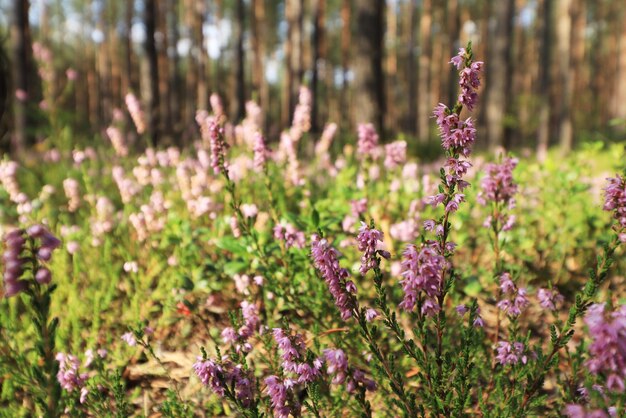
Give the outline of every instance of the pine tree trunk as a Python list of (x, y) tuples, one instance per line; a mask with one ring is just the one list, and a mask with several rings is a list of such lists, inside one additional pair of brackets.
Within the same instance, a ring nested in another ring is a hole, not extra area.
[(487, 134), (489, 149), (494, 150), (504, 145), (504, 125), (509, 97), (509, 86), (508, 79), (511, 69), (510, 46), (515, 5), (514, 0), (497, 0), (493, 5), (493, 10), (496, 23), (490, 36), (491, 46), (490, 44), (486, 80), (487, 80), (485, 93)]
[(571, 107), (573, 84), (573, 79), (570, 67), (571, 57), (571, 0), (561, 0), (558, 2), (557, 15), (557, 40), (559, 71), (559, 76), (562, 82), (561, 101), (559, 112), (559, 139), (561, 150), (566, 153), (571, 150), (573, 142), (573, 135), (571, 115)]
[(170, 137), (172, 133), (172, 119), (169, 110), (169, 105), (171, 101), (171, 91), (169, 88), (170, 71), (169, 64), (168, 50), (170, 43), (168, 36), (167, 26), (168, 0), (160, 0), (157, 16), (156, 27), (158, 32), (158, 36), (155, 42), (157, 50), (157, 54), (159, 99), (159, 107), (160, 123), (159, 132), (163, 135)]
[[(351, 41), (351, 0), (343, 0), (341, 4), (341, 20), (342, 24), (341, 37), (341, 65), (342, 73), (341, 82), (340, 105), (341, 109), (353, 109), (349, 104), (349, 100), (348, 75), (350, 63)], [(345, 129), (352, 125), (353, 118), (353, 114), (348, 113), (344, 118), (341, 118), (342, 128)]]
[(407, 55), (407, 74), (408, 96), (407, 124), (406, 124), (408, 131), (414, 134), (417, 132), (417, 125), (414, 121), (417, 114), (418, 107), (417, 102), (418, 95), (417, 88), (417, 70), (415, 54), (416, 42), (417, 7), (418, 0), (412, 0), (408, 3), (409, 11), (409, 26), (408, 24), (409, 35)]
[(324, 19), (325, 15), (326, 0), (314, 0), (315, 5), (314, 10), (314, 26), (312, 44), (313, 55), (312, 64), (312, 68), (311, 89), (312, 93), (311, 132), (319, 132), (320, 126), (318, 122), (319, 114), (320, 93), (319, 82), (319, 74), (320, 66), (325, 65), (323, 54), (323, 48), (325, 32), (325, 23)]
[[(621, 32), (619, 35), (617, 59), (618, 60), (617, 83), (615, 91), (612, 116), (620, 119), (623, 121), (620, 125), (622, 131), (626, 130), (626, 25), (622, 25)], [(621, 20), (623, 23), (626, 18), (626, 13), (623, 9), (621, 10), (622, 16)]]
[(159, 74), (158, 57), (155, 37), (157, 13), (157, 0), (146, 0), (145, 9), (145, 21), (146, 33), (145, 48), (147, 59), (147, 73), (149, 88), (147, 91), (149, 96), (147, 99), (147, 118), (148, 132), (153, 146), (158, 143), (159, 135), (160, 118), (159, 111), (160, 106), (159, 101)]
[(13, 96), (14, 104), (13, 108), (14, 116), (14, 133), (12, 139), (12, 149), (15, 154), (22, 154), (31, 141), (26, 132), (27, 124), (27, 109), (33, 92), (29, 85), (28, 78), (30, 67), (31, 58), (30, 53), (31, 49), (30, 30), (28, 18), (30, 2), (26, 0), (14, 0), (13, 7), (13, 18), (11, 24), (11, 36), (13, 43), (13, 86), (14, 92)]
[(385, 101), (383, 68), (384, 50), (383, 46), (385, 9), (385, 3), (377, 0), (356, 0), (355, 5), (357, 30), (356, 32), (354, 65), (355, 83), (355, 97), (354, 104), (357, 123), (370, 122), (375, 124), (380, 133), (384, 132), (384, 123)]
[(386, 14), (387, 25), (385, 34), (387, 38), (384, 44), (388, 46), (386, 58), (386, 71), (385, 73), (388, 84), (386, 101), (385, 126), (396, 129), (397, 125), (397, 110), (396, 89), (398, 82), (397, 72), (398, 62), (398, 39), (397, 4), (397, 0), (391, 0)]
[[(179, 59), (177, 46), (179, 41), (178, 22), (178, 0), (167, 0), (166, 16), (167, 34), (172, 52), (167, 54), (168, 58), (170, 71), (169, 72), (168, 87), (170, 94), (170, 99), (168, 105), (168, 112), (171, 119), (171, 128), (175, 134), (179, 132), (181, 127), (179, 125), (182, 118), (180, 110), (181, 97), (179, 89), (180, 85), (180, 78), (178, 69)], [(179, 141), (178, 145), (181, 145)]]
[(245, 27), (245, 6), (243, 0), (237, 0), (236, 5), (236, 18), (235, 27), (236, 49), (236, 92), (235, 121), (243, 119), (245, 115), (245, 102), (246, 98), (245, 91), (245, 73), (244, 69), (245, 61), (245, 55), (243, 46)]
[(551, 49), (552, 35), (551, 31), (552, 21), (552, 0), (543, 0), (541, 39), (541, 52), (539, 72), (539, 94), (541, 98), (539, 117), (537, 152), (537, 157), (539, 161), (544, 161), (546, 157), (549, 144), (550, 130), (550, 98), (549, 91), (552, 79), (551, 74), (552, 48)]
[(430, 65), (431, 67), (431, 38), (432, 16), (432, 4), (431, 0), (423, 0), (419, 26), (420, 34), (420, 52), (419, 61), (418, 88), (417, 92), (411, 92), (418, 95), (417, 106), (417, 130), (418, 140), (423, 143), (429, 142), (429, 125), (431, 106)]

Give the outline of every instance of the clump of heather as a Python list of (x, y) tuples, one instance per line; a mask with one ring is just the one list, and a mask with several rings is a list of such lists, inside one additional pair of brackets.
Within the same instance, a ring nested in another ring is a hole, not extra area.
[(613, 217), (618, 221), (616, 227), (620, 233), (619, 238), (621, 242), (626, 242), (626, 235), (623, 231), (626, 226), (626, 183), (623, 177), (618, 175), (614, 178), (607, 178), (608, 183), (605, 189), (605, 202), (603, 208), (606, 211), (613, 212)]
[(215, 174), (219, 174), (224, 171), (225, 163), (224, 157), (225, 149), (225, 144), (223, 136), (224, 134), (224, 129), (219, 125), (217, 121), (214, 120), (209, 123), (208, 129), (210, 141), (211, 157), (211, 165)]
[(542, 288), (537, 289), (537, 297), (541, 306), (546, 309), (552, 311), (556, 311), (558, 305), (564, 301), (564, 297), (560, 294), (558, 290), (554, 288), (550, 289)]
[(363, 158), (371, 157), (373, 152), (378, 145), (379, 137), (373, 124), (369, 123), (362, 123), (358, 125), (358, 137), (357, 154), (360, 158), (365, 159)]
[(268, 152), (266, 145), (265, 140), (263, 136), (260, 132), (256, 132), (254, 135), (253, 149), (254, 153), (254, 166), (257, 171), (263, 171), (266, 163)]
[(57, 379), (62, 388), (68, 392), (72, 392), (76, 390), (80, 391), (80, 402), (84, 403), (88, 391), (85, 385), (88, 375), (87, 373), (79, 373), (80, 361), (75, 355), (61, 353), (57, 353), (55, 358), (59, 363), (59, 370), (57, 374)]
[(506, 272), (500, 276), (500, 288), (503, 298), (497, 303), (497, 307), (505, 313), (513, 317), (518, 317), (529, 304), (526, 288), (516, 286), (511, 277), (510, 273)]
[(125, 97), (126, 106), (137, 131), (140, 135), (144, 133), (147, 127), (144, 114), (139, 101), (136, 96), (132, 93), (128, 93)]
[(76, 212), (81, 204), (81, 200), (80, 188), (79, 184), (77, 180), (72, 178), (68, 178), (63, 181), (63, 186), (66, 196), (68, 200), (68, 210), (71, 212)]
[(4, 241), (6, 248), (3, 254), (4, 267), (4, 291), (5, 297), (15, 296), (32, 286), (31, 278), (39, 285), (48, 285), (51, 280), (51, 271), (41, 263), (50, 261), (53, 251), (60, 247), (61, 242), (45, 227), (41, 225), (33, 225), (25, 230), (17, 229), (6, 234)]
[(440, 254), (436, 243), (430, 242), (431, 243), (422, 244), (419, 248), (412, 244), (408, 245), (403, 254), (402, 268), (403, 267), (401, 284), (404, 294), (403, 300), (399, 306), (408, 311), (413, 311), (419, 302), (422, 315), (423, 314), (431, 316), (438, 312), (441, 308), (438, 303), (438, 299), (441, 295), (442, 289), (442, 283), (444, 271), (449, 267), (449, 263), (444, 256)]
[(121, 157), (124, 157), (128, 155), (128, 147), (125, 139), (121, 131), (118, 127), (114, 126), (110, 126), (106, 129), (106, 133), (109, 138), (114, 149), (117, 155)]
[(595, 303), (588, 308), (585, 319), (592, 341), (588, 349), (590, 357), (586, 364), (591, 373), (604, 376), (606, 380), (603, 385), (609, 390), (622, 393), (626, 388), (626, 305), (621, 306), (613, 312), (608, 312), (605, 303)]
[(358, 250), (363, 253), (361, 260), (361, 265), (359, 270), (362, 275), (365, 275), (370, 270), (377, 266), (375, 257), (378, 253), (385, 258), (389, 259), (390, 255), (387, 251), (378, 249), (379, 245), (383, 240), (383, 233), (377, 229), (369, 227), (368, 225), (362, 222), (357, 238)]
[(406, 141), (400, 140), (385, 145), (385, 156), (384, 165), (386, 169), (392, 170), (403, 165), (406, 161), (406, 153), (407, 145)]
[(350, 367), (348, 363), (348, 359), (344, 351), (340, 349), (326, 349), (324, 352), (324, 359), (327, 365), (327, 373), (333, 376), (332, 383), (336, 385), (341, 385), (346, 384), (346, 389), (350, 394), (361, 387), (369, 391), (375, 390), (377, 386), (375, 382), (371, 379), (367, 378), (364, 371), (360, 369)]
[(518, 187), (513, 178), (513, 171), (518, 164), (518, 160), (507, 156), (501, 164), (490, 163), (485, 166), (485, 176), (482, 181), (482, 189), (477, 198), (478, 202), (485, 205), (491, 202), (494, 206), (492, 213), (485, 221), (484, 225), (498, 231), (507, 231), (511, 229), (515, 222), (515, 217), (507, 214), (506, 210), (512, 210), (515, 206), (515, 197)]
[(288, 248), (294, 247), (297, 248), (304, 248), (306, 244), (306, 238), (304, 232), (300, 231), (294, 226), (287, 222), (282, 222), (276, 225), (273, 229), (273, 234), (275, 238), (284, 242), (287, 249)]
[(227, 398), (242, 408), (247, 408), (252, 406), (255, 399), (256, 381), (251, 370), (247, 369), (242, 364), (235, 364), (226, 357), (218, 360), (199, 357), (197, 362), (193, 366), (194, 371), (204, 386), (209, 386), (214, 393), (223, 398)]
[(22, 299), (29, 308), (29, 313), (19, 319), (33, 324), (35, 333), (27, 350), (35, 350), (39, 355), (30, 361), (20, 355), (15, 356), (12, 352), (7, 354), (6, 361), (16, 365), (14, 371), (24, 377), (32, 387), (41, 388), (32, 394), (42, 415), (55, 417), (59, 413), (60, 387), (57, 379), (58, 365), (55, 359), (55, 341), (58, 318), (51, 318), (50, 312), (51, 296), (56, 286), (51, 284), (52, 274), (46, 264), (51, 260), (53, 251), (60, 247), (61, 241), (43, 225), (37, 224), (24, 229), (15, 229), (4, 236), (5, 251), (3, 257), (5, 267), (3, 280), (5, 298), (22, 295)]
[(334, 248), (330, 244), (326, 239), (322, 238), (317, 235), (313, 235), (311, 241), (311, 255), (315, 266), (324, 279), (335, 301), (335, 303), (341, 314), (342, 319), (346, 320), (353, 316), (353, 311), (357, 308), (357, 304), (355, 296), (357, 289), (353, 281), (349, 280), (350, 274), (347, 269), (340, 267), (338, 258), (339, 252)]

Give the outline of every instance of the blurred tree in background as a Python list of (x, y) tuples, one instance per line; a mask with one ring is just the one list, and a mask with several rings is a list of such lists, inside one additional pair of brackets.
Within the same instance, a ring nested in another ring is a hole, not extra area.
[[(559, 145), (565, 152), (586, 138), (607, 138), (623, 135), (626, 117), (626, 9), (620, 0), (127, 0), (0, 0), (0, 38), (6, 62), (2, 66), (3, 108), (1, 148), (20, 152), (48, 136), (42, 126), (64, 125), (86, 132), (106, 129), (129, 91), (140, 97), (148, 119), (149, 138), (155, 143), (187, 144), (195, 135), (194, 112), (208, 108), (211, 92), (221, 95), (229, 117), (237, 121), (245, 116), (245, 101), (253, 99), (261, 106), (268, 137), (273, 140), (290, 122), (301, 84), (313, 90), (313, 129), (318, 133), (327, 121), (338, 121), (343, 129), (353, 130), (356, 123), (368, 121), (376, 124), (389, 140), (401, 133), (424, 145), (433, 139), (430, 115), (438, 97), (454, 97), (456, 76), (445, 61), (470, 39), (477, 57), (487, 61), (483, 100), (478, 110), (483, 146), (533, 149), (541, 157), (550, 145)], [(76, 77), (69, 86), (67, 73)]]

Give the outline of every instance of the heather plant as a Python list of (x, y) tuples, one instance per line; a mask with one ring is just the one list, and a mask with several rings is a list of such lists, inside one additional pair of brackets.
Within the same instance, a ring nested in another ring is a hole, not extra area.
[(211, 108), (197, 111), (198, 140), (188, 149), (148, 147), (138, 156), (128, 139), (148, 129), (138, 96), (127, 95), (128, 127), (116, 111), (102, 144), (81, 149), (50, 149), (41, 154), (42, 165), (5, 160), (0, 163), (1, 225), (17, 225), (4, 233), (3, 296), (0, 306), (1, 403), (9, 415), (78, 416), (302, 416), (623, 416), (626, 367), (621, 245), (626, 236), (626, 175), (602, 172), (624, 158), (623, 146), (601, 150), (592, 144), (567, 159), (553, 158), (541, 164), (525, 158), (502, 154), (493, 160), (477, 151), (476, 123), (471, 113), (478, 101), (483, 67), (468, 44), (450, 61), (460, 77), (456, 103), (436, 105), (432, 115), (439, 132), (442, 158), (431, 163), (411, 159), (412, 144), (403, 138), (387, 138), (371, 124), (361, 124), (348, 142), (335, 123), (328, 123), (314, 147), (311, 126), (311, 92), (302, 87), (290, 126), (276, 138), (263, 131), (261, 109), (253, 100), (246, 104), (246, 117), (240, 124), (229, 120), (219, 95), (211, 95)]

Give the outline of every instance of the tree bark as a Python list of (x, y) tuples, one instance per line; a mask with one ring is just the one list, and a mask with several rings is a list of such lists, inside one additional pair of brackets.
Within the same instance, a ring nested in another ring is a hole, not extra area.
[(147, 109), (147, 115), (148, 135), (150, 136), (153, 146), (158, 144), (160, 119), (159, 110), (160, 106), (159, 87), (159, 72), (158, 59), (155, 36), (157, 13), (157, 0), (146, 0), (145, 9), (145, 21), (146, 33), (145, 48), (147, 59), (147, 72), (149, 87), (148, 91), (149, 95), (147, 99), (148, 104)]
[(384, 124), (385, 102), (383, 64), (384, 55), (383, 42), (384, 33), (385, 3), (377, 0), (356, 0), (355, 5), (357, 29), (355, 45), (356, 53), (354, 58), (355, 92), (354, 108), (357, 123), (370, 122), (374, 124), (380, 132), (384, 132)]
[(417, 132), (417, 124), (414, 123), (414, 119), (417, 115), (417, 100), (418, 96), (417, 87), (417, 70), (415, 54), (416, 42), (417, 8), (418, 0), (412, 0), (408, 3), (409, 11), (409, 23), (408, 28), (409, 34), (407, 48), (407, 75), (408, 97), (407, 122), (405, 125), (407, 130), (414, 134)]
[(559, 0), (558, 5), (557, 14), (558, 18), (557, 23), (557, 41), (559, 70), (559, 74), (562, 84), (561, 100), (559, 112), (559, 139), (561, 150), (566, 153), (571, 150), (573, 143), (573, 135), (571, 115), (571, 105), (573, 90), (573, 81), (572, 72), (570, 68), (571, 56), (571, 24), (572, 20), (571, 15), (571, 0)]
[(245, 73), (244, 69), (245, 61), (245, 55), (243, 46), (245, 26), (245, 6), (243, 0), (237, 0), (236, 5), (235, 33), (236, 43), (236, 64), (236, 96), (235, 115), (234, 120), (237, 121), (243, 119), (245, 115), (245, 102), (246, 98), (245, 91)]
[(552, 22), (552, 0), (543, 0), (541, 39), (541, 64), (539, 67), (539, 94), (541, 98), (539, 117), (537, 152), (537, 157), (539, 161), (544, 161), (547, 156), (547, 152), (549, 144), (550, 130), (550, 99), (549, 91), (551, 83), (551, 72), (552, 50), (551, 46), (552, 36), (551, 30)]
[(325, 16), (326, 0), (314, 0), (315, 5), (314, 10), (314, 26), (312, 44), (313, 55), (312, 66), (312, 75), (311, 82), (312, 100), (311, 123), (311, 131), (316, 133), (320, 131), (320, 126), (318, 122), (319, 114), (320, 91), (319, 84), (319, 74), (320, 66), (325, 66), (324, 57), (322, 56), (325, 33)]
[(423, 0), (419, 25), (420, 35), (420, 50), (419, 63), (418, 86), (417, 92), (411, 92), (417, 95), (417, 129), (418, 141), (426, 144), (429, 140), (429, 123), (431, 107), (430, 73), (431, 59), (431, 40), (432, 18), (432, 4), (431, 0)]
[(487, 80), (485, 96), (486, 104), (486, 117), (488, 145), (492, 151), (504, 145), (504, 125), (507, 108), (510, 97), (509, 76), (511, 69), (511, 38), (515, 5), (514, 0), (498, 0), (493, 3), (494, 18), (496, 21), (490, 34), (491, 45), (489, 49), (489, 54), (486, 80)]
[[(621, 29), (621, 33), (619, 34), (617, 60), (618, 60), (617, 83), (613, 103), (613, 117), (621, 119), (623, 121), (620, 125), (622, 131), (626, 130), (626, 126), (624, 125), (626, 122), (626, 25), (623, 25)], [(622, 13), (622, 17), (621, 21), (623, 22), (626, 17), (626, 13), (623, 9), (619, 11)]]
[[(351, 39), (351, 0), (343, 0), (341, 4), (341, 20), (342, 24), (341, 35), (341, 67), (342, 73), (341, 82), (340, 105), (341, 109), (350, 109), (349, 102), (348, 74), (350, 65)], [(348, 111), (344, 118), (341, 118), (341, 126), (345, 129), (352, 124), (352, 115)]]
[(28, 17), (30, 2), (27, 0), (14, 0), (13, 5), (13, 18), (11, 24), (11, 36), (13, 40), (13, 62), (14, 132), (12, 139), (12, 151), (17, 154), (22, 154), (31, 141), (31, 139), (27, 133), (27, 108), (31, 98), (32, 92), (29, 83), (28, 76), (32, 60), (30, 55), (32, 49), (30, 35), (30, 29)]
[(397, 0), (390, 0), (387, 9), (386, 17), (387, 21), (386, 32), (385, 30), (386, 38), (385, 44), (387, 47), (385, 74), (388, 84), (386, 100), (385, 125), (395, 131), (397, 126), (397, 109), (396, 90), (398, 83), (398, 76), (397, 72), (398, 64), (398, 31), (397, 10), (398, 4)]

